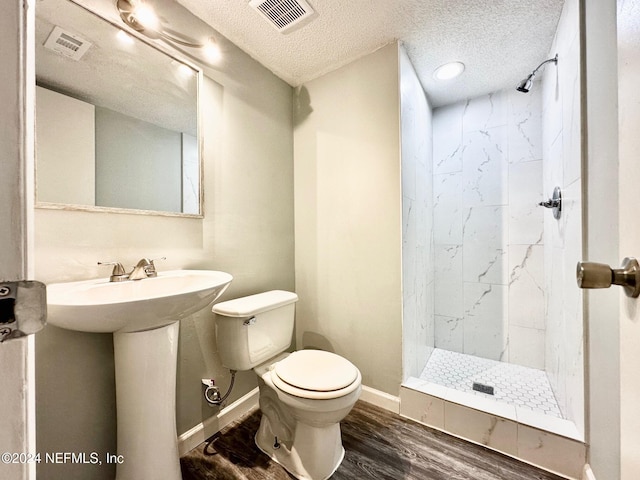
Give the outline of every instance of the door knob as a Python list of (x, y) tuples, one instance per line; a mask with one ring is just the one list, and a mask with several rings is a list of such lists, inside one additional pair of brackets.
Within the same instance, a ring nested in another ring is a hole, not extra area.
[(578, 262), (576, 270), (576, 277), (578, 286), (585, 289), (608, 288), (613, 284), (623, 286), (626, 295), (630, 297), (637, 298), (640, 294), (640, 265), (636, 259), (631, 257), (623, 259), (620, 269), (613, 269), (606, 264), (591, 262)]

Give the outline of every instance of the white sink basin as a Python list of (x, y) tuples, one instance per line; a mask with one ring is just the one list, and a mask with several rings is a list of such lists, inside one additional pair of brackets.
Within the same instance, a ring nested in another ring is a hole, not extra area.
[(52, 325), (71, 330), (86, 332), (139, 332), (164, 326), (175, 322), (204, 308), (222, 294), (232, 280), (232, 276), (226, 272), (202, 270), (177, 270), (158, 273), (157, 277), (134, 281), (114, 282), (103, 279), (53, 284), (47, 285), (48, 322)]
[[(113, 332), (116, 388), (118, 455), (125, 460), (116, 466), (116, 480), (136, 480), (158, 478), (173, 480), (181, 480), (175, 412), (177, 357), (180, 320), (208, 306), (220, 296), (233, 279), (230, 274), (218, 271), (196, 270), (177, 270), (158, 273), (157, 277), (133, 281), (113, 282), (103, 279), (53, 284), (47, 286), (48, 319), (50, 324), (67, 329), (84, 332)], [(154, 444), (149, 450), (148, 443), (152, 437)], [(151, 391), (153, 399), (148, 400)]]

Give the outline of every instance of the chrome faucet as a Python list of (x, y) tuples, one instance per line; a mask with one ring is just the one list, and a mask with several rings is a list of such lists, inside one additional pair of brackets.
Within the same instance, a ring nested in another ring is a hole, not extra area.
[(129, 280), (140, 280), (149, 277), (149, 273), (153, 270), (153, 273), (157, 275), (155, 268), (150, 260), (146, 258), (142, 258), (137, 264), (129, 274)]
[[(158, 259), (153, 259), (142, 258), (137, 264), (129, 275), (129, 280), (138, 280), (142, 279), (147, 278), (157, 277), (157, 272), (154, 261)], [(158, 258), (163, 260), (167, 258), (166, 257)]]
[[(112, 273), (110, 277), (110, 282), (117, 282), (129, 280), (139, 280), (147, 278), (157, 277), (157, 271), (154, 262), (156, 259), (141, 258), (130, 273), (126, 273), (121, 263), (117, 262), (98, 262), (99, 265), (114, 265)], [(160, 260), (165, 260), (167, 257), (161, 257)]]

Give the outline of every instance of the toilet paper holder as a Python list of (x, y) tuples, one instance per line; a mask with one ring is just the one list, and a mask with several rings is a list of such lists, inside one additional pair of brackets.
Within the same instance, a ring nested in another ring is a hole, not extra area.
[(612, 269), (609, 265), (600, 263), (590, 262), (578, 262), (576, 270), (576, 278), (578, 286), (584, 289), (609, 288), (612, 284), (622, 286), (627, 296), (634, 298), (640, 297), (640, 265), (636, 259), (632, 257), (627, 257), (623, 259), (620, 269)]

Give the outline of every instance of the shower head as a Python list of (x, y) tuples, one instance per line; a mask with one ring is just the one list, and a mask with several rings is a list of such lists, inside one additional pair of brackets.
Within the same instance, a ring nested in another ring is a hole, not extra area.
[(532, 72), (528, 77), (520, 82), (516, 88), (516, 90), (524, 93), (528, 93), (531, 88), (536, 74), (541, 67), (550, 62), (557, 64), (558, 58), (557, 53), (554, 58), (548, 59), (544, 61), (535, 69)]
[(536, 74), (532, 73), (525, 79), (520, 82), (516, 88), (516, 90), (524, 93), (528, 93), (532, 86), (533, 80)]

